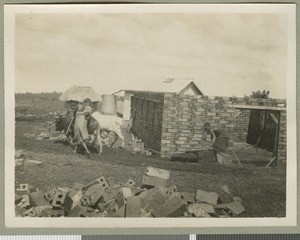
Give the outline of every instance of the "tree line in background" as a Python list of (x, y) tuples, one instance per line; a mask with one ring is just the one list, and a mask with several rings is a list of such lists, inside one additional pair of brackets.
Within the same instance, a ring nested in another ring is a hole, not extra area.
[(15, 112), (19, 114), (44, 114), (52, 112), (61, 112), (65, 110), (64, 107), (64, 103), (60, 101), (59, 102), (59, 98), (62, 93), (58, 92), (42, 93), (32, 93), (26, 92), (28, 93), (16, 93), (15, 96)]

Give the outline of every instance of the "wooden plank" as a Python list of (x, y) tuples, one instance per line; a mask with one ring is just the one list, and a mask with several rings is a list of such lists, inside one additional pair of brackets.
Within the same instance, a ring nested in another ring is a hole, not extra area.
[(272, 113), (270, 113), (270, 115), (276, 124), (278, 124), (278, 120), (274, 114)]
[(277, 157), (275, 157), (277, 156), (273, 157), (270, 161), (265, 167), (269, 167), (271, 164)]
[(226, 104), (223, 106), (230, 107), (237, 109), (248, 109), (265, 110), (274, 110), (281, 111), (286, 110), (286, 107), (279, 107), (265, 106), (261, 106), (245, 105), (238, 105), (230, 104)]

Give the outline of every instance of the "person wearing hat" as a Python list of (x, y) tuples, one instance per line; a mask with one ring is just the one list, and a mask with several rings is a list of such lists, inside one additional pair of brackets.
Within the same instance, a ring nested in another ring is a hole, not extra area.
[(207, 135), (210, 135), (211, 139), (211, 144), (213, 151), (215, 159), (216, 162), (217, 160), (220, 164), (223, 160), (223, 158), (226, 153), (227, 153), (227, 149), (229, 144), (229, 140), (230, 138), (226, 130), (221, 128), (220, 128), (213, 130), (212, 131), (210, 123), (206, 122), (204, 125), (204, 129)]

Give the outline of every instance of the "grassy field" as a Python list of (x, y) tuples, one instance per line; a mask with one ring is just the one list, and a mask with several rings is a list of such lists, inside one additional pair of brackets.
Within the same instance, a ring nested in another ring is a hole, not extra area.
[(138, 186), (140, 185), (147, 166), (151, 166), (171, 170), (170, 184), (174, 184), (178, 187), (178, 191), (182, 191), (195, 192), (199, 189), (206, 191), (215, 191), (221, 186), (226, 184), (229, 188), (233, 195), (241, 198), (246, 211), (241, 217), (284, 217), (286, 209), (286, 175), (285, 166), (274, 168), (267, 168), (247, 163), (246, 160), (256, 158), (264, 158), (258, 150), (255, 157), (252, 152), (245, 151), (241, 148), (237, 153), (243, 162), (243, 166), (239, 167), (237, 164), (223, 165), (213, 162), (205, 161), (194, 163), (173, 162), (153, 156), (147, 156), (139, 154), (133, 155), (129, 152), (125, 150), (109, 148), (104, 148), (104, 153), (100, 156), (94, 153), (88, 158), (80, 154), (73, 154), (72, 148), (61, 143), (56, 143), (49, 140), (38, 140), (34, 138), (28, 138), (24, 135), (36, 133), (45, 129), (45, 122), (40, 121), (30, 122), (24, 122), (16, 121), (16, 149), (23, 149), (27, 158), (42, 161), (42, 166), (33, 165), (31, 166), (17, 166), (15, 170), (15, 185), (17, 186), (22, 183), (28, 183), (39, 188), (41, 190), (45, 191), (54, 186), (61, 186), (72, 187), (75, 182), (85, 184), (101, 176), (113, 178), (115, 182), (122, 182), (126, 181), (130, 178), (134, 180)]

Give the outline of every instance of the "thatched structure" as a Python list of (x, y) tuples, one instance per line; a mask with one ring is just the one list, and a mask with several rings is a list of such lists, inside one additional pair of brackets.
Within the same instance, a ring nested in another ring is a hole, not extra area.
[(83, 101), (86, 98), (90, 98), (93, 104), (92, 105), (97, 108), (97, 103), (101, 101), (101, 97), (92, 87), (86, 86), (72, 86), (72, 87), (63, 93), (59, 98), (59, 100), (65, 102), (65, 107), (70, 108), (74, 108), (78, 103)]

